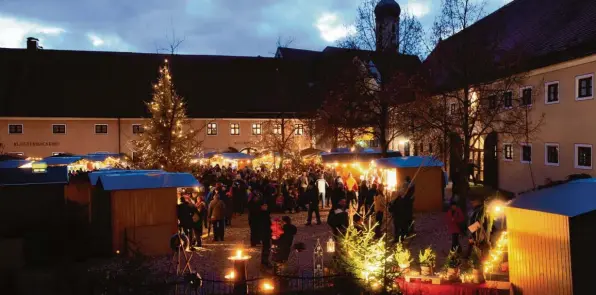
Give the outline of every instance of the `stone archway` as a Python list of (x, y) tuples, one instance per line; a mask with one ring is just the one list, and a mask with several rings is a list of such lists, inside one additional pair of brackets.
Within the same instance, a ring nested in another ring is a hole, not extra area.
[(497, 189), (499, 185), (498, 174), (498, 153), (497, 149), (498, 145), (498, 134), (495, 132), (490, 132), (486, 137), (484, 143), (484, 167), (483, 176), (484, 184), (493, 188), (493, 189)]

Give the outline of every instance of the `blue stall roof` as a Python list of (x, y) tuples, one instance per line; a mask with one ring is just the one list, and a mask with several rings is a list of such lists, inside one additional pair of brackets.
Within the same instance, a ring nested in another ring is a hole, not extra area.
[(103, 187), (103, 189), (108, 191), (119, 190), (147, 189), (160, 188), (187, 187), (192, 187), (199, 186), (200, 184), (195, 177), (188, 173), (179, 173), (157, 172), (155, 173), (149, 172), (143, 173), (120, 173), (104, 174), (99, 176), (99, 180)]
[(46, 172), (40, 173), (34, 173), (32, 169), (26, 168), (0, 169), (0, 186), (32, 185), (45, 184), (64, 184), (68, 183), (68, 171), (66, 166), (56, 166), (54, 167), (47, 167)]
[(596, 179), (594, 178), (576, 180), (571, 182), (548, 188), (523, 194), (514, 199), (508, 206), (511, 207), (529, 210), (538, 211), (567, 216), (570, 217), (576, 216), (596, 210)]
[(83, 157), (91, 161), (95, 161), (97, 162), (101, 161), (101, 162), (105, 161), (108, 157), (117, 158), (121, 158), (122, 156), (121, 154), (113, 153), (91, 153), (84, 156)]
[(21, 166), (32, 162), (33, 161), (25, 160), (8, 160), (4, 161), (0, 161), (0, 169), (14, 168), (18, 168), (21, 167)]
[(165, 173), (165, 171), (161, 170), (135, 170), (113, 169), (109, 169), (107, 170), (100, 170), (94, 171), (88, 174), (89, 180), (92, 185), (96, 185), (97, 181), (101, 175), (114, 174), (126, 174), (135, 173), (139, 174), (150, 173)]
[(84, 158), (80, 156), (66, 156), (64, 157), (47, 157), (41, 160), (41, 161), (46, 163), (49, 166), (53, 166), (68, 165), (79, 161)]
[(252, 155), (247, 154), (238, 152), (239, 153), (224, 153), (220, 154), (225, 158), (227, 159), (244, 160), (249, 160), (254, 158), (254, 156)]
[(445, 164), (439, 160), (433, 157), (427, 156), (411, 156), (409, 157), (402, 157), (384, 158), (375, 160), (375, 164), (380, 168), (408, 168), (429, 167), (441, 167)]

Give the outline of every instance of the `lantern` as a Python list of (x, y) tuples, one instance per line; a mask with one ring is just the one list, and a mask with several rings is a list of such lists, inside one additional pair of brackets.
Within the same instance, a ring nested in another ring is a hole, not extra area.
[(327, 252), (330, 253), (334, 253), (335, 251), (335, 242), (331, 236), (327, 242)]

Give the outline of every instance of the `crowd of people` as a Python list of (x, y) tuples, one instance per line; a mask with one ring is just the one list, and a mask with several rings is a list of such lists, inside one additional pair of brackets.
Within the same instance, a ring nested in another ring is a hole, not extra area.
[[(357, 180), (351, 173), (344, 178), (332, 169), (326, 169), (319, 165), (312, 165), (300, 174), (277, 181), (275, 174), (265, 168), (253, 169), (246, 167), (239, 169), (216, 165), (204, 169), (200, 174), (200, 181), (204, 187), (205, 191), (190, 191), (182, 192), (179, 199), (178, 212), (180, 229), (188, 236), (192, 245), (198, 247), (202, 246), (203, 231), (207, 230), (208, 236), (212, 232), (213, 242), (225, 241), (225, 228), (231, 226), (234, 218), (247, 213), (250, 230), (250, 242), (252, 247), (262, 246), (262, 265), (268, 265), (273, 235), (279, 254), (273, 255), (276, 260), (286, 260), (296, 231), (289, 215), (272, 223), (270, 213), (290, 214), (301, 211), (307, 211), (306, 226), (322, 225), (320, 209), (329, 209), (329, 214), (326, 222), (335, 234), (340, 234), (348, 227), (350, 208), (356, 212), (358, 224), (370, 217), (381, 225), (386, 211), (393, 215), (394, 237), (402, 237), (408, 234), (413, 217), (412, 210), (415, 188), (408, 177), (402, 188), (390, 196), (386, 197), (384, 188), (377, 176), (372, 175), (367, 180), (363, 175)], [(276, 240), (271, 227), (284, 229)], [(377, 235), (381, 236), (381, 227), (377, 227)]]

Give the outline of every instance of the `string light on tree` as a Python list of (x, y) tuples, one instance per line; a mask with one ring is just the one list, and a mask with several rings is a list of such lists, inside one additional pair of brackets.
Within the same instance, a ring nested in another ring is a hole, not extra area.
[(152, 101), (146, 104), (151, 116), (144, 133), (140, 134), (139, 139), (132, 141), (133, 148), (139, 156), (138, 168), (160, 168), (170, 171), (191, 171), (190, 162), (199, 153), (200, 143), (197, 139), (194, 131), (186, 115), (184, 99), (176, 93), (169, 68), (169, 64), (166, 58), (163, 65), (159, 70), (159, 77), (157, 83), (153, 85), (153, 94)]

